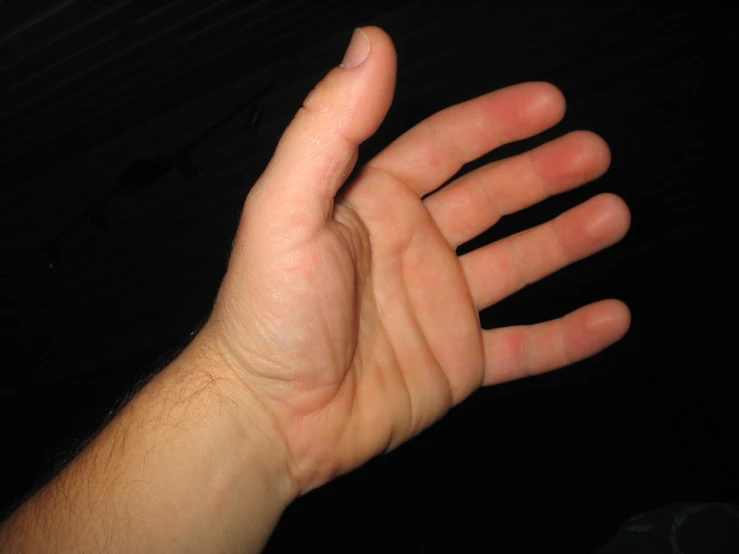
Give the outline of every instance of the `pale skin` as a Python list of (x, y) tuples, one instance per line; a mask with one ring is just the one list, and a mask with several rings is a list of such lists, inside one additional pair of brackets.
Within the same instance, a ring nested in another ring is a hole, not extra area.
[(554, 370), (596, 354), (626, 335), (631, 315), (624, 303), (611, 299), (587, 305), (557, 320), (523, 326), (483, 330), (478, 313), (555, 271), (617, 243), (628, 231), (631, 216), (625, 203), (613, 194), (601, 194), (541, 225), (458, 257), (456, 248), (493, 226), (500, 218), (602, 176), (611, 162), (606, 141), (589, 131), (572, 132), (521, 155), (483, 166), (449, 183), (461, 167), (504, 144), (536, 135), (559, 122), (566, 111), (564, 95), (550, 83), (532, 82), (505, 88), (445, 109), (405, 133), (374, 158), (340, 191), (357, 160), (358, 146), (376, 131), (389, 109), (395, 88), (396, 54), (391, 39), (379, 28), (367, 27), (355, 36), (355, 56), (370, 47), (364, 62), (334, 68), (311, 92), (282, 138), (268, 167), (248, 194), (227, 271), (208, 322), (182, 354), (162, 371), (58, 477), (18, 509), (0, 530), (0, 552), (260, 552), (285, 508), (296, 498), (412, 439), (479, 388)]

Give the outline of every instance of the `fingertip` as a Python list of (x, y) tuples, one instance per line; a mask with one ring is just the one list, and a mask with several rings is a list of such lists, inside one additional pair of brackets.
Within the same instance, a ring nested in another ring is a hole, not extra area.
[(608, 299), (596, 304), (587, 319), (586, 327), (600, 335), (602, 334), (606, 335), (606, 342), (611, 344), (621, 339), (627, 332), (631, 324), (631, 311), (623, 301), (615, 299)]
[(599, 196), (609, 204), (609, 211), (617, 229), (617, 235), (616, 242), (624, 238), (631, 226), (631, 213), (628, 204), (618, 195), (611, 193), (605, 193)]
[(627, 332), (630, 327), (632, 320), (632, 313), (630, 309), (626, 303), (622, 301), (618, 300), (617, 301), (621, 308), (623, 312), (623, 316), (624, 326)]
[(628, 326), (631, 321), (631, 313), (630, 309), (627, 304), (623, 301), (619, 299), (610, 299), (608, 300), (611, 304), (611, 308), (614, 313), (616, 318), (624, 322)]
[(366, 38), (369, 42), (369, 52), (367, 59), (371, 65), (379, 63), (381, 67), (376, 70), (378, 71), (395, 74), (397, 66), (397, 52), (393, 41), (389, 34), (381, 28), (376, 26), (365, 26), (357, 28)]
[(361, 28), (356, 28), (353, 34), (348, 47), (345, 53), (340, 67), (344, 69), (350, 70), (355, 68), (362, 64), (368, 57), (371, 51), (371, 43), (370, 39), (367, 35)]
[(364, 61), (353, 68), (337, 68), (334, 75), (329, 74), (327, 80), (332, 82), (334, 88), (343, 90), (335, 96), (343, 100), (342, 110), (335, 115), (334, 123), (348, 139), (357, 144), (361, 143), (375, 133), (386, 116), (394, 97), (397, 69), (397, 55), (394, 44), (388, 34), (379, 27), (367, 26), (359, 28), (359, 32), (369, 41), (369, 50)]
[(610, 299), (609, 301), (611, 305), (612, 315), (614, 322), (614, 327), (617, 332), (614, 341), (617, 341), (624, 337), (628, 331), (631, 325), (632, 317), (631, 311), (626, 303), (617, 299)]
[(563, 94), (556, 86), (547, 82), (524, 82), (493, 93), (496, 98), (500, 92), (505, 91), (512, 94), (516, 100), (519, 118), (522, 123), (533, 124), (537, 127), (536, 132), (540, 132), (552, 127), (561, 121), (566, 111), (566, 102)]
[(594, 132), (587, 130), (576, 130), (566, 135), (573, 137), (577, 142), (579, 153), (579, 158), (587, 162), (587, 167), (592, 168), (593, 174), (587, 176), (591, 179), (595, 179), (601, 176), (607, 172), (611, 164), (612, 159), (611, 152), (609, 145), (601, 136)]
[(386, 46), (394, 46), (392, 39), (388, 33), (378, 26), (369, 25), (367, 26), (360, 27), (361, 31), (364, 32), (371, 42)]
[(564, 93), (557, 86), (550, 82), (543, 81), (534, 83), (540, 88), (540, 93), (542, 97), (542, 102), (547, 104), (552, 113), (556, 115), (558, 121), (564, 117), (567, 107), (567, 102)]

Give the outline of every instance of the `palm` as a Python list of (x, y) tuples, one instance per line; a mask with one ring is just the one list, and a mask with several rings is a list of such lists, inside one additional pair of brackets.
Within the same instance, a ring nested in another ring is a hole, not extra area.
[[(593, 304), (557, 320), (536, 325), (482, 331), (478, 312), (566, 265), (619, 241), (629, 227), (629, 210), (617, 196), (601, 195), (550, 222), (459, 257), (455, 248), (491, 227), (499, 218), (595, 178), (607, 169), (610, 157), (604, 141), (591, 133), (572, 133), (528, 153), (481, 168), (439, 189), (462, 166), (503, 143), (539, 133), (561, 119), (564, 105), (560, 93), (548, 84), (532, 83), (511, 87), (444, 110), (402, 136), (362, 169), (359, 177), (338, 194), (331, 193), (312, 205), (300, 199), (303, 189), (257, 183), (247, 201), (228, 270), (212, 319), (229, 352), (278, 425), (290, 454), (292, 475), (303, 493), (410, 439), (480, 387), (555, 369), (597, 353), (623, 336), (630, 322), (627, 307), (613, 300)], [(287, 134), (274, 157), (286, 166), (268, 169), (262, 179), (280, 183), (291, 181), (291, 136)]]
[[(364, 252), (356, 257), (363, 262), (357, 265), (358, 281), (368, 283), (359, 302), (359, 345), (346, 376), (357, 381), (357, 386), (352, 390), (355, 395), (356, 422), (351, 434), (366, 439), (351, 456), (362, 459), (379, 451), (393, 449), (426, 428), (483, 384), (484, 368), (482, 332), (470, 289), (455, 251), (442, 235), (425, 204), (413, 191), (384, 172), (367, 168), (351, 186), (337, 208), (337, 220), (360, 230)], [(384, 411), (387, 418), (378, 426), (378, 415)], [(349, 466), (355, 467), (357, 460), (352, 459)]]
[[(459, 260), (433, 221), (424, 203), (404, 186), (369, 170), (354, 183), (345, 200), (336, 204), (333, 218), (322, 232), (298, 248), (267, 254), (264, 244), (252, 255), (272, 258), (274, 274), (260, 274), (262, 283), (280, 283), (280, 292), (287, 302), (254, 302), (247, 315), (237, 319), (248, 322), (258, 313), (262, 322), (274, 322), (267, 332), (271, 340), (242, 348), (241, 365), (259, 370), (257, 385), (271, 412), (276, 414), (294, 459), (305, 460), (303, 468), (294, 470), (307, 490), (355, 467), (376, 454), (397, 446), (427, 427), (482, 384), (484, 368), (481, 328)], [(373, 198), (389, 200), (382, 207)]]

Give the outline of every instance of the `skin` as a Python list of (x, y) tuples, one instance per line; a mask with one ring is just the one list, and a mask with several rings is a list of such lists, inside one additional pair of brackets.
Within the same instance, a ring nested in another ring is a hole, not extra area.
[[(147, 387), (63, 474), (24, 506), (0, 532), (0, 545), (76, 545), (76, 551), (102, 551), (255, 552), (262, 549), (285, 507), (296, 498), (410, 440), (479, 388), (557, 369), (595, 354), (622, 338), (630, 326), (630, 312), (623, 302), (611, 299), (587, 305), (559, 319), (534, 325), (482, 330), (478, 313), (545, 276), (618, 242), (627, 233), (631, 218), (626, 204), (612, 193), (599, 195), (544, 224), (457, 257), (456, 248), (485, 231), (504, 216), (595, 179), (608, 170), (611, 152), (603, 139), (589, 131), (572, 132), (521, 155), (490, 164), (448, 183), (463, 165), (506, 143), (536, 135), (562, 120), (566, 100), (553, 84), (534, 82), (515, 85), (445, 109), (405, 133), (362, 168), (354, 182), (345, 183), (356, 162), (359, 145), (377, 130), (392, 103), (396, 73), (396, 53), (390, 38), (379, 28), (367, 27), (354, 38), (369, 42), (369, 53), (361, 65), (335, 68), (310, 93), (282, 138), (269, 165), (247, 197), (230, 261), (210, 319), (189, 347)], [(75, 501), (52, 501), (84, 487), (92, 493)], [(118, 534), (106, 551), (99, 542), (112, 528)], [(120, 493), (141, 482), (139, 496)], [(110, 459), (115, 461), (117, 480), (110, 480)], [(67, 520), (66, 527), (38, 522)], [(85, 517), (69, 518), (74, 509)]]
[(458, 258), (454, 249), (494, 225), (500, 218), (602, 175), (611, 163), (606, 141), (591, 132), (574, 132), (523, 155), (483, 167), (441, 188), (462, 166), (505, 143), (533, 136), (558, 123), (565, 113), (565, 98), (549, 83), (526, 83), (503, 89), (441, 111), (401, 136), (364, 167), (358, 177), (335, 197), (357, 159), (358, 146), (378, 128), (391, 104), (396, 74), (396, 55), (389, 37), (378, 28), (366, 28), (372, 50), (364, 63), (352, 69), (335, 68), (310, 94), (280, 142), (272, 162), (247, 199), (230, 264), (211, 320), (235, 369), (269, 412), (290, 456), (290, 472), (301, 495), (403, 443), (432, 424), (478, 388), (559, 368), (594, 354), (621, 338), (629, 328), (630, 314), (623, 302), (609, 300), (590, 305), (557, 320), (528, 327), (481, 330), (478, 312), (559, 269), (617, 242), (627, 233), (631, 218), (626, 204), (614, 194), (600, 195), (547, 223)]

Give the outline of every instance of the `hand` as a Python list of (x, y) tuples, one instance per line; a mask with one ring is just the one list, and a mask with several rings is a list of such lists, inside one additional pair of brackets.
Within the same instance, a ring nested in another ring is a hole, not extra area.
[(630, 312), (620, 300), (594, 303), (556, 320), (535, 325), (482, 331), (478, 312), (567, 265), (618, 242), (628, 230), (631, 215), (622, 199), (608, 193), (598, 196), (546, 223), (459, 257), (455, 249), (496, 223), (502, 217), (598, 177), (607, 170), (610, 160), (608, 146), (596, 134), (575, 132), (520, 155), (482, 167), (441, 188), (463, 165), (506, 143), (530, 137), (556, 124), (566, 111), (563, 93), (548, 83), (526, 83), (506, 88), (441, 111), (411, 129), (368, 163), (354, 181), (341, 188), (356, 163), (359, 145), (376, 131), (391, 105), (396, 75), (396, 54), (390, 38), (379, 28), (369, 27), (354, 36), (353, 57), (370, 48), (365, 61), (353, 67), (336, 67), (315, 87), (284, 134), (267, 169), (247, 196), (230, 263), (206, 329), (245, 391), (258, 400), (270, 422), (269, 436), (285, 445), (290, 476), (297, 494), (305, 493), (414, 437), (480, 387), (553, 370), (590, 356), (619, 340), (630, 326)]

